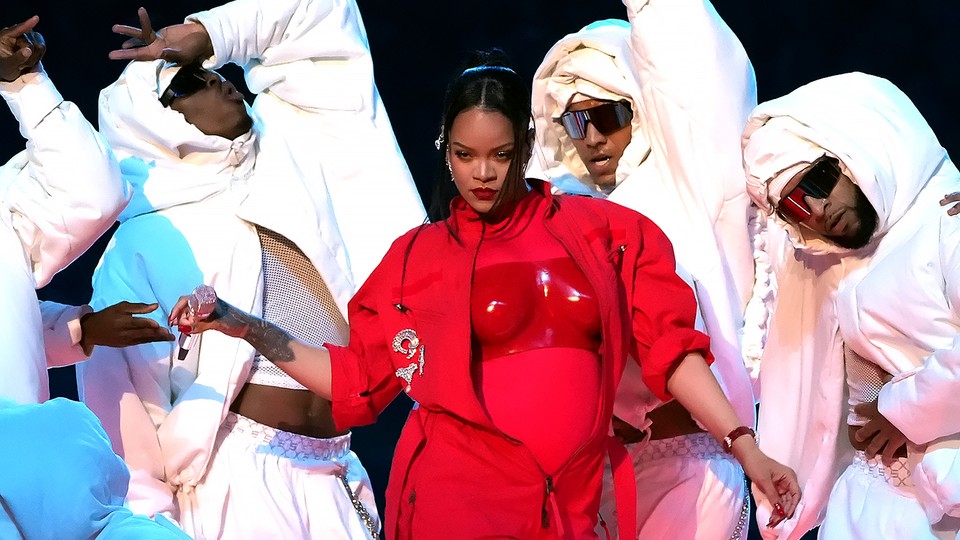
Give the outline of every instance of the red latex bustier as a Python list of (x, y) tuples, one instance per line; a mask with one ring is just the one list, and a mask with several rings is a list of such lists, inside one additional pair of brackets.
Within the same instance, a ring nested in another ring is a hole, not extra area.
[(599, 349), (600, 339), (599, 307), (592, 287), (570, 257), (564, 257), (545, 260), (505, 262), (476, 269), (471, 300), (471, 311), (473, 331), (480, 349), (480, 360), (504, 356), (531, 349), (557, 347), (579, 348), (595, 352)]

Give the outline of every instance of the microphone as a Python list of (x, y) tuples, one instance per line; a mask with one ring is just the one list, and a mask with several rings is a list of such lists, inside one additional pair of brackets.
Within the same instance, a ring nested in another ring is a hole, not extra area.
[[(206, 285), (199, 285), (191, 294), (188, 299), (188, 313), (197, 320), (202, 320), (207, 318), (214, 310), (216, 305), (217, 297), (216, 293), (213, 287)], [(187, 331), (186, 327), (182, 325), (178, 327), (180, 334), (178, 341), (178, 360), (185, 360), (193, 344), (195, 336)]]

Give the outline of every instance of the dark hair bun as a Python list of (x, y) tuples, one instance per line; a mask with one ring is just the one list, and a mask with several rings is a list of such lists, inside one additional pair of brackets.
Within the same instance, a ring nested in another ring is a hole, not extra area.
[(503, 67), (512, 69), (512, 64), (506, 53), (502, 49), (496, 48), (485, 51), (475, 51), (471, 53), (466, 62), (465, 69), (470, 69), (475, 67), (488, 66)]

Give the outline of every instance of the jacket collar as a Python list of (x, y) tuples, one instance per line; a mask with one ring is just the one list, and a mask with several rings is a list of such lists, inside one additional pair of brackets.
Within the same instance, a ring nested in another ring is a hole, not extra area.
[(484, 221), (478, 213), (466, 203), (462, 196), (458, 195), (450, 202), (450, 216), (447, 221), (456, 235), (464, 239), (478, 239), (482, 236), (486, 237), (507, 235), (520, 230), (533, 219), (538, 216), (548, 217), (552, 215), (556, 208), (557, 200), (551, 192), (549, 183), (538, 179), (525, 179), (530, 190), (517, 204), (513, 211), (501, 221), (494, 223)]

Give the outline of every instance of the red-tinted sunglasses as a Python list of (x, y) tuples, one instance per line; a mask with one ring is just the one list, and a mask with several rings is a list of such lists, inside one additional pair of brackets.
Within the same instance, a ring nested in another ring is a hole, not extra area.
[(632, 119), (632, 111), (628, 102), (624, 101), (606, 103), (590, 108), (579, 111), (569, 111), (562, 114), (556, 121), (562, 125), (571, 139), (580, 140), (586, 136), (587, 122), (591, 123), (602, 135), (609, 135), (629, 125)]
[(782, 198), (776, 209), (777, 214), (786, 221), (795, 224), (799, 224), (811, 217), (812, 213), (810, 206), (805, 202), (805, 197), (811, 197), (815, 199), (826, 199), (834, 188), (839, 180), (841, 172), (838, 159), (830, 157), (823, 157), (817, 161), (802, 177), (799, 184), (786, 196)]

